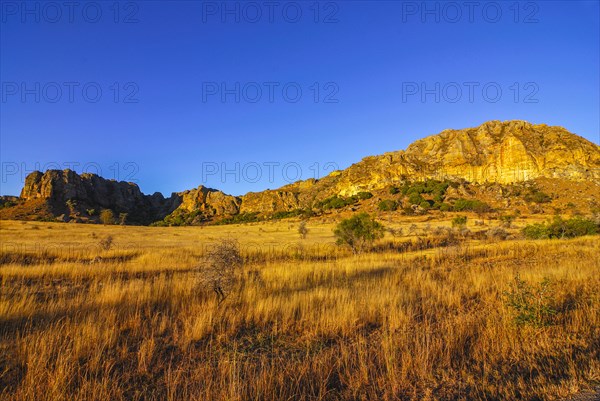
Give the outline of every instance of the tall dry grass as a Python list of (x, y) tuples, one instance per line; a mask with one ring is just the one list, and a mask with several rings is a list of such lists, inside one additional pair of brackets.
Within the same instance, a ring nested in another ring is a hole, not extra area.
[[(433, 240), (429, 246), (379, 246), (377, 252), (355, 256), (332, 245), (331, 225), (312, 223), (308, 238), (300, 241), (295, 224), (286, 222), (241, 226), (177, 228), (107, 227), (41, 223), (1, 222), (2, 252), (0, 270), (0, 398), (8, 400), (521, 400), (557, 399), (600, 379), (600, 240), (591, 237), (565, 241), (478, 241), (466, 239), (446, 248)], [(209, 244), (222, 238), (238, 238), (246, 263), (234, 292), (219, 306), (214, 293), (199, 286), (197, 263)], [(547, 326), (517, 325), (505, 295), (517, 272), (525, 282), (535, 284), (547, 277), (552, 284), (551, 303), (557, 312)], [(107, 235), (113, 235), (113, 249), (103, 250), (96, 245)], [(411, 238), (386, 238), (400, 245)]]

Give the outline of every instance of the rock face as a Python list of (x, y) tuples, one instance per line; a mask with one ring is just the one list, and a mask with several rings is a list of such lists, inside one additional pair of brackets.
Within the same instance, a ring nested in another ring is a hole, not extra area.
[(404, 150), (368, 157), (344, 170), (335, 172), (318, 180), (312, 179), (298, 182), (273, 190), (251, 193), (238, 197), (202, 186), (164, 198), (161, 194), (143, 195), (136, 184), (107, 180), (93, 174), (77, 174), (70, 170), (50, 170), (44, 173), (34, 172), (27, 177), (19, 202), (46, 202), (53, 215), (85, 215), (89, 209), (110, 209), (117, 213), (128, 213), (128, 221), (144, 224), (172, 216), (196, 223), (207, 220), (244, 213), (267, 214), (312, 207), (315, 202), (334, 195), (350, 196), (362, 191), (375, 191), (409, 180), (414, 181), (427, 179), (450, 180), (462, 180), (474, 183), (508, 184), (540, 178), (600, 182), (600, 147), (562, 128), (531, 124), (523, 121), (490, 121), (478, 127), (459, 130), (446, 130), (437, 135), (427, 137), (417, 141)]
[(177, 209), (187, 212), (193, 212), (198, 210), (202, 212), (208, 217), (239, 214), (241, 198), (225, 194), (220, 191), (202, 186), (197, 188), (192, 190), (188, 190), (178, 194), (182, 199), (181, 204)]
[(154, 221), (170, 213), (178, 203), (177, 196), (166, 199), (161, 194), (147, 195), (142, 194), (137, 185), (132, 183), (107, 180), (94, 174), (86, 174), (78, 175), (75, 171), (68, 170), (49, 170), (44, 173), (37, 171), (30, 174), (26, 177), (25, 184), (20, 197), (25, 201), (40, 200), (45, 200), (55, 215), (67, 214), (73, 217), (83, 215), (87, 217), (93, 217), (88, 211), (93, 209), (96, 215), (102, 209), (111, 209), (115, 214), (128, 213), (127, 221), (144, 224)]
[(446, 130), (437, 135), (427, 137), (413, 143), (404, 151), (391, 152), (380, 156), (368, 157), (339, 173), (336, 185), (338, 192), (343, 195), (352, 195), (361, 190), (376, 189), (398, 181), (405, 177), (413, 180), (436, 179), (464, 180), (474, 183), (494, 182), (506, 184), (529, 180), (541, 177), (577, 180), (600, 180), (600, 147), (560, 127), (550, 127), (546, 125), (535, 125), (522, 121), (490, 121), (478, 127), (459, 130)]

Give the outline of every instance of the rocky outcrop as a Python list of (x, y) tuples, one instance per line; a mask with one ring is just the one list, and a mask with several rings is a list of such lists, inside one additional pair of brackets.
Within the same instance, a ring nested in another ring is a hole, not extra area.
[(298, 196), (298, 192), (281, 190), (267, 190), (255, 193), (252, 192), (248, 193), (242, 197), (242, 202), (240, 211), (243, 213), (251, 213), (255, 212), (260, 213), (270, 213), (280, 211), (290, 211), (301, 208)]
[(427, 137), (413, 143), (404, 151), (391, 152), (380, 156), (368, 157), (339, 173), (335, 185), (337, 192), (343, 195), (351, 195), (363, 190), (371, 190), (381, 188), (407, 178), (412, 180), (435, 179), (465, 180), (474, 183), (492, 182), (506, 184), (524, 181), (542, 177), (576, 180), (600, 180), (600, 147), (560, 127), (551, 127), (543, 124), (535, 125), (522, 121), (490, 121), (478, 127), (460, 130), (446, 130), (437, 135)]
[(30, 174), (26, 177), (24, 188), (21, 193), (21, 197), (25, 202), (35, 200), (45, 200), (53, 214), (69, 216), (73, 218), (92, 218), (103, 209), (110, 209), (116, 214), (127, 213), (127, 220), (134, 223), (146, 224), (162, 218), (171, 212), (178, 204), (179, 199), (175, 196), (166, 199), (159, 193), (149, 196), (142, 193), (136, 184), (128, 182), (119, 182), (112, 180), (107, 180), (94, 174), (84, 174), (80, 175), (73, 170), (49, 170), (44, 173), (37, 171)]
[(531, 124), (524, 121), (490, 121), (478, 127), (459, 130), (446, 130), (437, 135), (427, 137), (417, 141), (404, 150), (368, 157), (344, 170), (334, 172), (318, 180), (313, 179), (297, 182), (277, 189), (251, 193), (238, 197), (202, 186), (164, 198), (162, 194), (144, 195), (136, 184), (105, 179), (93, 174), (78, 174), (70, 170), (50, 170), (44, 173), (34, 172), (27, 177), (19, 200), (23, 210), (27, 210), (27, 204), (36, 201), (36, 211), (40, 201), (48, 205), (49, 213), (58, 216), (90, 217), (88, 210), (112, 209), (115, 213), (128, 213), (128, 221), (144, 224), (170, 217), (186, 224), (200, 222), (243, 213), (267, 214), (310, 208), (318, 201), (333, 195), (351, 196), (363, 191), (377, 191), (407, 180), (413, 181), (431, 179), (503, 184), (510, 184), (533, 179), (543, 178), (600, 183), (600, 147), (562, 128)]
[(220, 191), (202, 186), (192, 190), (188, 190), (177, 194), (181, 199), (181, 203), (178, 209), (186, 212), (201, 211), (208, 217), (230, 215), (238, 214), (240, 210), (241, 199), (232, 195), (228, 195)]

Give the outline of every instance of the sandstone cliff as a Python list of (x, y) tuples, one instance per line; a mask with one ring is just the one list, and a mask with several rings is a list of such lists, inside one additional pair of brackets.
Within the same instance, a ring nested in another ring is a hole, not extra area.
[(127, 182), (119, 182), (112, 180), (107, 180), (94, 174), (87, 173), (80, 175), (70, 169), (65, 170), (49, 170), (44, 173), (37, 171), (27, 175), (20, 197), (26, 203), (35, 200), (45, 201), (50, 212), (56, 216), (64, 215), (66, 221), (72, 218), (87, 219), (97, 216), (102, 209), (111, 209), (115, 214), (127, 213), (127, 220), (134, 223), (146, 224), (162, 218), (171, 212), (178, 204), (178, 199), (174, 197), (165, 199), (162, 194), (144, 195), (136, 184)]
[(248, 213), (269, 214), (311, 208), (319, 201), (334, 195), (348, 197), (363, 191), (379, 191), (407, 180), (414, 181), (429, 179), (463, 181), (479, 184), (484, 183), (509, 184), (541, 178), (600, 183), (600, 147), (562, 128), (531, 124), (523, 121), (490, 121), (478, 127), (459, 130), (446, 130), (437, 135), (430, 136), (417, 141), (404, 150), (368, 157), (344, 170), (335, 172), (318, 180), (312, 179), (298, 182), (273, 190), (251, 193), (238, 197), (202, 186), (164, 198), (161, 194), (143, 195), (136, 184), (107, 180), (93, 174), (79, 175), (72, 171), (50, 170), (44, 173), (34, 172), (27, 177), (17, 209), (35, 201), (38, 209), (40, 202), (47, 204), (50, 215), (93, 220), (87, 210), (111, 209), (116, 213), (128, 213), (128, 221), (145, 224), (165, 218), (169, 223), (190, 224)]
[(535, 125), (522, 121), (490, 121), (478, 127), (460, 130), (446, 130), (437, 135), (427, 137), (413, 143), (404, 151), (391, 152), (380, 156), (368, 157), (339, 173), (335, 186), (338, 193), (345, 195), (351, 195), (363, 190), (377, 189), (398, 181), (405, 177), (413, 180), (434, 179), (464, 180), (475, 183), (493, 182), (507, 184), (529, 180), (541, 177), (552, 178), (561, 178), (580, 181), (585, 180), (600, 181), (600, 147), (560, 127), (552, 127), (545, 125)]

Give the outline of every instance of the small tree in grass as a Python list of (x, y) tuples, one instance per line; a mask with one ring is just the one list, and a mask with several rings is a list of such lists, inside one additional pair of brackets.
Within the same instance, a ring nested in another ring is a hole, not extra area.
[(370, 216), (366, 213), (361, 213), (350, 218), (341, 221), (334, 230), (334, 235), (336, 236), (338, 245), (346, 245), (350, 247), (355, 254), (362, 252), (376, 240), (383, 237), (384, 233), (384, 227)]
[(236, 273), (243, 265), (243, 260), (240, 251), (238, 241), (230, 239), (224, 239), (219, 242), (208, 251), (201, 265), (201, 280), (204, 285), (214, 291), (217, 296), (218, 304), (222, 303), (229, 294), (235, 285)]
[(298, 228), (298, 232), (301, 238), (304, 239), (305, 239), (309, 231), (307, 227), (306, 226), (306, 221), (301, 221)]
[(100, 218), (101, 222), (105, 225), (110, 225), (114, 224), (115, 220), (113, 211), (109, 209), (103, 209), (100, 214)]
[(452, 219), (452, 225), (453, 227), (464, 228), (466, 225), (467, 221), (467, 217), (465, 216), (457, 216)]

